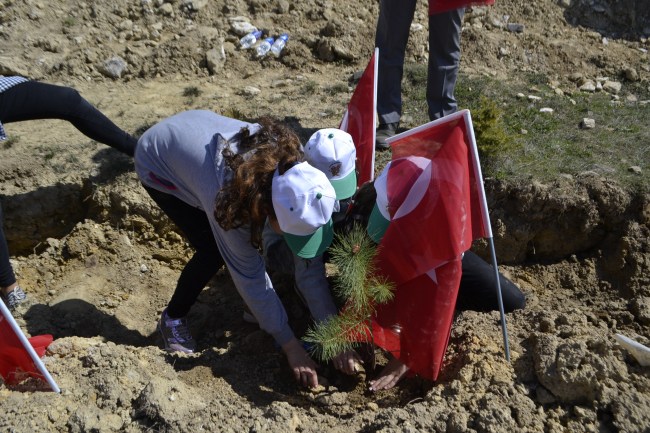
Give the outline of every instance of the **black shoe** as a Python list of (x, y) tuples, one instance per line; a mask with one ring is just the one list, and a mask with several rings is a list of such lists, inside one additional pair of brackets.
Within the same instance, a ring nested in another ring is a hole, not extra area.
[(388, 150), (390, 147), (386, 140), (391, 137), (395, 135), (399, 124), (397, 121), (396, 123), (380, 124), (376, 131), (376, 150)]

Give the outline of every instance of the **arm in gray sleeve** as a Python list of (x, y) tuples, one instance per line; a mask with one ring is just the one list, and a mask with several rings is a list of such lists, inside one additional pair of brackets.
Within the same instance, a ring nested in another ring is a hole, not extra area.
[(270, 279), (265, 271), (264, 261), (257, 250), (250, 243), (250, 231), (244, 228), (224, 230), (211, 218), (212, 227), (221, 254), (229, 270), (234, 283), (239, 293), (258, 321), (262, 329), (272, 335), (280, 346), (295, 337), (289, 325), (286, 311), (273, 287)]
[(326, 276), (326, 272), (323, 257), (322, 255), (311, 259), (303, 259), (294, 254), (295, 279), (297, 288), (302, 295), (310, 310), (312, 316), (316, 322), (323, 321), (329, 317), (337, 314), (337, 309), (334, 303)]
[(302, 259), (293, 253), (281, 235), (275, 232), (267, 221), (263, 233), (263, 239), (264, 257), (268, 268), (274, 271), (289, 275), (294, 275), (296, 287), (302, 297), (306, 303), (314, 320), (320, 322), (337, 313), (337, 309), (334, 303), (326, 276), (323, 255), (312, 259)]

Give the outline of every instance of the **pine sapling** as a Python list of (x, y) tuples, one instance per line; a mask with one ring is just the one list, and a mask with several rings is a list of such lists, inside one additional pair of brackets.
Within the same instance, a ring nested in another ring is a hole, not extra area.
[(363, 227), (355, 225), (346, 235), (337, 235), (331, 250), (331, 260), (338, 270), (333, 289), (338, 297), (345, 300), (344, 306), (339, 314), (312, 326), (307, 332), (304, 340), (312, 345), (312, 354), (322, 361), (327, 362), (346, 350), (351, 350), (359, 343), (372, 341), (371, 320), (377, 305), (389, 302), (393, 297), (393, 285), (387, 280), (376, 275), (374, 261), (377, 251), (377, 247), (367, 234)]

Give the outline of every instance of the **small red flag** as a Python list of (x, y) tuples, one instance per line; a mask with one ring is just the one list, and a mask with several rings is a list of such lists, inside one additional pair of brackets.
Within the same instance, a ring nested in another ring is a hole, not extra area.
[(46, 349), (53, 340), (53, 335), (40, 335), (27, 339), (21, 331), (3, 302), (0, 306), (0, 375), (7, 385), (15, 385), (30, 377), (46, 380), (54, 392), (59, 392), (58, 386), (54, 382), (40, 360), (45, 353)]
[(433, 15), (451, 10), (456, 9), (473, 6), (486, 6), (493, 5), (495, 0), (429, 0), (429, 15)]
[(359, 81), (351, 98), (339, 128), (347, 132), (352, 136), (356, 149), (357, 161), (356, 166), (358, 171), (357, 186), (360, 186), (374, 178), (375, 149), (376, 123), (377, 75), (378, 49), (376, 48), (364, 72)]

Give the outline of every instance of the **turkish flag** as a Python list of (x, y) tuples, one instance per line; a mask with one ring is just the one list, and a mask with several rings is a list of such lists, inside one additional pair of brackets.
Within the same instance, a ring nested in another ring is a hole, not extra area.
[[(3, 304), (0, 310), (0, 375), (7, 385), (15, 385), (29, 377), (33, 377), (41, 379), (47, 379), (41, 371), (39, 367), (40, 359), (35, 362), (33, 356), (35, 355), (39, 358), (44, 355), (47, 347), (53, 340), (53, 335), (41, 335), (26, 339), (21, 333), (22, 339), (16, 332), (21, 332), (15, 323), (12, 316)], [(30, 354), (29, 350), (25, 347), (24, 343), (29, 343), (35, 354)]]
[[(372, 323), (374, 343), (392, 353), (414, 372), (433, 380), (437, 378), (449, 338), (461, 274), (461, 257), (471, 246), (474, 239), (492, 236), (473, 130), (469, 111), (463, 110), (395, 136), (389, 140), (393, 155), (391, 164), (376, 183), (385, 176), (390, 222), (381, 240), (376, 259), (378, 272), (396, 284), (395, 297), (389, 304), (379, 306)], [(418, 169), (403, 170), (405, 161)], [(392, 199), (397, 206), (390, 207)]]
[(486, 6), (493, 5), (495, 0), (429, 0), (429, 15), (433, 15), (451, 10), (456, 9), (473, 6)]
[[(431, 159), (440, 169), (442, 173), (453, 169), (452, 164), (463, 171), (454, 175), (448, 173), (450, 178), (454, 178), (456, 182), (468, 182), (465, 186), (457, 183), (457, 187), (463, 190), (464, 195), (461, 199), (465, 201), (465, 209), (470, 213), (462, 217), (464, 221), (471, 224), (471, 239), (492, 238), (492, 234), (483, 182), (482, 173), (470, 111), (465, 109), (425, 124), (392, 137), (387, 140), (391, 146), (392, 152), (392, 160), (409, 156), (419, 156)], [(462, 228), (456, 224), (457, 229)]]
[(357, 170), (357, 186), (359, 187), (365, 183), (374, 179), (376, 125), (377, 75), (378, 49), (376, 48), (353, 93), (339, 128), (349, 133), (352, 137), (355, 145), (357, 158), (356, 166)]
[(394, 299), (389, 303), (378, 306), (372, 325), (373, 342), (390, 353), (408, 366), (410, 371), (430, 380), (436, 380), (442, 365), (450, 334), (462, 270), (460, 257), (459, 257), (396, 288)]

